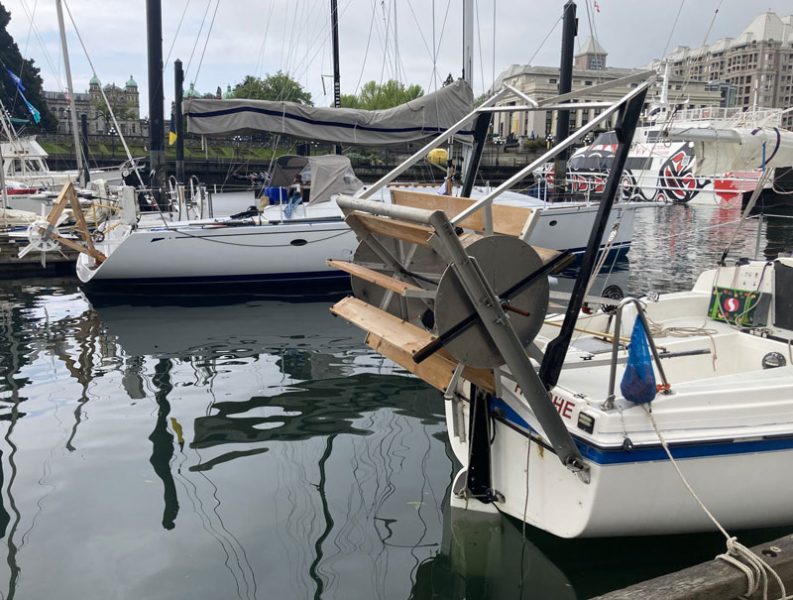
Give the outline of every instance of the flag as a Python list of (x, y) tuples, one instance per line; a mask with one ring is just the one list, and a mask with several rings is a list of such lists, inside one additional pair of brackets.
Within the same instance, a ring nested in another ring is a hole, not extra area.
[(16, 74), (6, 67), (6, 70), (8, 74), (14, 82), (17, 87), (17, 90), (21, 93), (27, 90), (22, 82), (20, 77), (16, 75)]
[(35, 123), (35, 124), (39, 124), (41, 120), (41, 116), (40, 111), (33, 106), (25, 97), (20, 91), (20, 96), (25, 104), (27, 109), (31, 115)]
[(39, 124), (41, 120), (41, 115), (38, 109), (35, 108), (27, 99), (24, 94), (26, 89), (20, 77), (6, 67), (6, 70), (9, 76), (15, 84), (17, 88), (17, 91), (28, 111), (31, 115), (35, 123)]
[(175, 118), (172, 112), (171, 116), (168, 137), (168, 142), (170, 147), (175, 144), (177, 140), (177, 135), (175, 127)]
[(597, 13), (598, 12), (599, 14), (600, 10), (600, 6), (596, 0), (594, 2), (594, 7)]

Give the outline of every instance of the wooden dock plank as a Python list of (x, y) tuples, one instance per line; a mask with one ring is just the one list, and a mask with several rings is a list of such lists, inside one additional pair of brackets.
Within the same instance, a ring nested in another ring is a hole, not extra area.
[[(643, 582), (593, 598), (592, 600), (689, 600), (693, 598), (700, 600), (736, 600), (743, 597), (747, 590), (746, 576), (740, 570), (720, 559), (713, 560)], [(793, 536), (788, 536), (753, 547), (752, 551), (763, 559), (778, 573), (789, 592), (793, 584)], [(773, 577), (769, 577), (769, 598), (779, 598), (780, 591)], [(762, 592), (756, 592), (751, 598), (762, 598)]]

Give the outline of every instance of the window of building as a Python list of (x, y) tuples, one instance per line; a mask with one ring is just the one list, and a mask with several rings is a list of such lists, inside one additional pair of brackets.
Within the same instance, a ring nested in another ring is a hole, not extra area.
[(548, 82), (551, 84), (555, 84), (557, 83), (557, 79), (555, 78), (549, 78)]

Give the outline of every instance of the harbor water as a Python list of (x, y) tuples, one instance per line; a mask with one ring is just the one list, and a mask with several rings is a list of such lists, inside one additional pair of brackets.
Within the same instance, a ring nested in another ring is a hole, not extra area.
[[(258, 298), (160, 304), (105, 302), (84, 295), (74, 279), (41, 279), (0, 282), (0, 541), (0, 593), (3, 598), (403, 599), (585, 598), (706, 560), (723, 551), (723, 538), (715, 534), (605, 540), (560, 540), (505, 517), (484, 517), (449, 509), (449, 486), (458, 468), (447, 445), (442, 395), (366, 348), (361, 332), (329, 314), (330, 301), (290, 303)], [(689, 289), (700, 270), (713, 266), (735, 231), (739, 210), (707, 207), (663, 206), (639, 210), (629, 261), (605, 267), (609, 280), (633, 294)], [(766, 222), (748, 221), (737, 230), (731, 256), (749, 256), (793, 248), (793, 222), (771, 217)], [(782, 534), (779, 530), (740, 533), (747, 546)]]

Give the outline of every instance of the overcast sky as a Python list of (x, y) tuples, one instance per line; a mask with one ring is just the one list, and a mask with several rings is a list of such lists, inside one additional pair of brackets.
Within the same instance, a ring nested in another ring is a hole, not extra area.
[[(330, 0), (162, 0), (166, 103), (173, 97), (173, 59), (181, 58), (187, 70), (186, 83), (193, 82), (202, 93), (239, 82), (249, 73), (261, 76), (281, 70), (289, 73), (311, 92), (316, 105), (332, 105)], [(340, 61), (343, 93), (355, 93), (362, 81), (396, 79), (421, 85), (427, 92), (435, 88), (450, 73), (459, 77), (461, 69), (462, 0), (338, 0), (340, 24)], [(739, 34), (758, 15), (768, 9), (782, 16), (793, 12), (793, 4), (788, 0), (578, 0), (579, 45), (591, 35), (590, 14), (598, 40), (608, 52), (609, 66), (640, 67), (678, 45), (696, 46)], [(563, 0), (476, 0), (474, 89), (477, 95), (490, 85), (495, 74), (512, 64), (558, 66)], [(141, 90), (141, 114), (148, 113), (147, 95), (145, 2), (141, 0), (66, 0), (101, 82), (122, 84), (133, 74)], [(12, 14), (9, 29), (24, 56), (32, 58), (41, 69), (46, 90), (66, 89), (54, 0), (0, 0)], [(67, 29), (75, 91), (85, 91), (93, 73), (66, 14)]]

